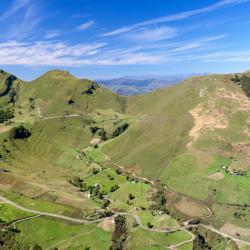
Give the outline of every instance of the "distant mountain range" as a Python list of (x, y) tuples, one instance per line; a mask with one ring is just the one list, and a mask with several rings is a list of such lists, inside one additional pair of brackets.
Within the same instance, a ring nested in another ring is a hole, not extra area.
[(96, 80), (97, 82), (98, 83), (112, 90), (112, 91), (121, 95), (127, 96), (140, 94), (152, 91), (156, 89), (168, 86), (173, 85), (185, 79), (193, 76), (202, 75), (207, 75), (207, 73), (194, 73), (190, 74), (174, 74), (162, 76), (153, 75), (137, 76), (127, 76), (118, 78), (108, 79), (100, 79)]

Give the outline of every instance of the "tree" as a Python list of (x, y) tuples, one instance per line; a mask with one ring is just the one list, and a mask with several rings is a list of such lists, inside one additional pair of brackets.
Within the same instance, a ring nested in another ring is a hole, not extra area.
[(136, 197), (134, 196), (133, 196), (130, 192), (128, 196), (130, 200), (132, 200)]
[(113, 192), (117, 190), (118, 188), (119, 190), (119, 186), (116, 184), (110, 188), (110, 192)]
[(149, 221), (147, 224), (148, 229), (149, 228), (153, 228), (153, 226)]
[(31, 136), (31, 132), (22, 125), (19, 126), (14, 128), (13, 128), (11, 132), (11, 138), (16, 139), (25, 139), (30, 137)]

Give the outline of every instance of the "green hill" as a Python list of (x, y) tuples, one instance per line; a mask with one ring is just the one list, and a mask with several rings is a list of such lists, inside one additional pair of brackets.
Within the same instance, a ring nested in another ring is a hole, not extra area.
[[(250, 191), (245, 186), (237, 189), (238, 182), (233, 175), (223, 174), (225, 179), (218, 181), (211, 180), (209, 175), (221, 171), (220, 166), (224, 160), (219, 161), (217, 157), (230, 160), (229, 171), (240, 167), (248, 172), (250, 163), (249, 158), (250, 128), (249, 129), (250, 106), (249, 100), (241, 88), (231, 80), (234, 75), (211, 75), (202, 77), (193, 77), (175, 86), (129, 99), (127, 113), (140, 117), (139, 122), (125, 133), (107, 145), (104, 150), (119, 163), (137, 171), (141, 175), (146, 176), (152, 179), (159, 179), (173, 189), (204, 201), (213, 194), (214, 188), (218, 191), (214, 197), (216, 201), (236, 202), (245, 203), (250, 202), (245, 193)], [(227, 195), (228, 190), (222, 188), (227, 185), (232, 189), (231, 196)], [(238, 181), (244, 183), (247, 179), (242, 178)]]
[[(235, 235), (235, 231), (244, 232), (241, 239), (249, 241), (250, 215), (249, 181), (250, 175), (250, 102), (248, 96), (249, 82), (249, 74), (210, 75), (190, 78), (176, 85), (133, 97), (123, 97), (116, 94), (92, 81), (78, 79), (66, 71), (52, 70), (31, 82), (24, 82), (3, 71), (0, 72), (0, 119), (0, 194), (21, 205), (37, 211), (49, 212), (86, 220), (107, 217), (115, 213), (126, 217), (126, 231), (121, 218), (113, 221), (118, 228), (111, 230), (111, 222), (97, 223), (81, 227), (53, 218), (36, 218), (33, 233), (28, 237), (26, 233), (31, 221), (20, 223), (21, 234), (14, 236), (14, 242), (31, 245), (38, 243), (47, 248), (73, 238), (80, 234), (90, 233), (87, 243), (95, 249), (108, 249), (111, 244), (111, 232), (113, 236), (112, 245), (123, 244), (129, 249), (145, 249), (140, 235), (146, 233), (150, 249), (152, 240), (159, 250), (183, 242), (182, 249), (192, 249), (193, 243), (189, 236), (205, 235), (205, 243), (219, 249), (235, 249), (230, 240), (222, 238), (220, 232), (212, 236), (208, 225)], [(21, 218), (20, 207), (13, 208), (11, 203), (3, 205), (3, 219), (11, 223), (11, 218)], [(187, 231), (182, 227), (186, 220), (198, 218), (203, 224), (195, 230)], [(82, 250), (82, 241), (77, 240), (71, 244)], [(100, 247), (95, 246), (92, 238), (98, 234)], [(51, 238), (53, 243), (49, 244), (44, 238)], [(38, 237), (42, 232), (46, 232), (46, 237)], [(166, 233), (166, 228), (171, 229), (174, 233)], [(65, 234), (60, 234), (61, 228), (65, 228)], [(121, 241), (129, 237), (133, 240)], [(202, 242), (194, 242), (194, 246)]]

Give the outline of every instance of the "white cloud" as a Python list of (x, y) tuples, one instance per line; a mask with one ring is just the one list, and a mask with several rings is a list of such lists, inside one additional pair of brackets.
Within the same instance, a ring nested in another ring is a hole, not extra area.
[(28, 65), (33, 66), (37, 65), (72, 66), (77, 66), (90, 63), (88, 60), (93, 54), (97, 53), (99, 49), (106, 45), (103, 43), (85, 44), (81, 44), (70, 46), (61, 42), (45, 42), (43, 41), (32, 44), (28, 43), (21, 43), (14, 41), (9, 41), (11, 42), (0, 43), (0, 64), (5, 65)]
[(94, 20), (90, 20), (90, 21), (84, 23), (77, 27), (77, 30), (80, 31), (84, 31), (88, 29), (94, 25), (95, 23), (95, 21)]
[(163, 16), (158, 18), (147, 20), (148, 21), (139, 22), (129, 26), (125, 26), (103, 34), (100, 36), (106, 37), (113, 36), (125, 33), (143, 27), (160, 24), (160, 23), (164, 23), (186, 19), (190, 17), (210, 12), (229, 6), (241, 4), (245, 3), (250, 1), (250, 0), (222, 0), (212, 5), (199, 9), (188, 11), (183, 12), (171, 15)]
[(154, 42), (163, 40), (175, 37), (177, 34), (178, 33), (176, 29), (171, 27), (163, 26), (164, 27), (152, 28), (145, 28), (135, 31), (137, 32), (132, 32), (127, 35), (128, 38), (135, 41), (140, 42)]
[[(207, 54), (211, 52), (210, 46), (216, 41), (225, 37), (225, 35), (220, 35), (196, 39), (198, 40), (188, 43), (180, 43), (166, 44), (166, 41), (141, 46), (125, 47), (116, 47), (100, 42), (85, 44), (80, 44), (70, 45), (64, 42), (47, 41), (43, 41), (32, 43), (21, 43), (16, 41), (12, 41), (0, 43), (0, 65), (14, 65), (37, 66), (41, 65), (54, 66), (63, 66), (67, 67), (72, 66), (76, 67), (86, 65), (122, 65), (145, 64), (155, 64), (191, 60), (212, 60), (216, 59), (221, 60), (229, 60), (234, 57), (230, 56), (230, 55), (207, 57)], [(242, 53), (236, 57), (246, 59), (249, 53), (245, 55)]]

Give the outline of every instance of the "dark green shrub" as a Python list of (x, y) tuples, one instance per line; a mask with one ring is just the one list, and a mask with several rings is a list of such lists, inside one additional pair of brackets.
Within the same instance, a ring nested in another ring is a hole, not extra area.
[(242, 90), (245, 92), (248, 97), (250, 97), (250, 77), (248, 77), (245, 75), (243, 75), (240, 82), (242, 87)]
[(30, 137), (31, 136), (31, 132), (22, 125), (21, 125), (17, 127), (16, 127), (11, 130), (11, 138), (16, 139), (25, 139)]
[(4, 111), (5, 110), (0, 110), (0, 123), (4, 123), (4, 122), (9, 120), (10, 119), (14, 117), (14, 112), (10, 110)]

